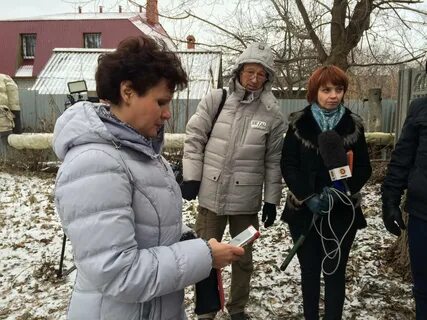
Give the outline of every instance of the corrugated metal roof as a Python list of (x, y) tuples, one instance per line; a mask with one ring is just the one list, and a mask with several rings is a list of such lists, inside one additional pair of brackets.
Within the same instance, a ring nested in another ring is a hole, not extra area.
[(166, 43), (169, 48), (176, 48), (176, 46), (174, 42), (166, 35), (165, 31), (161, 25), (160, 24), (152, 25), (147, 24), (145, 20), (145, 16), (141, 15), (134, 16), (129, 18), (129, 21), (133, 23), (134, 26), (140, 30), (145, 34), (150, 36), (153, 37), (161, 38)]
[(100, 54), (104, 52), (110, 52), (114, 49), (55, 49), (52, 55), (41, 72), (34, 85), (31, 90), (37, 90), (42, 94), (68, 94), (68, 90), (67, 83), (73, 81), (85, 79), (89, 91), (93, 91), (96, 90), (94, 77), (97, 64), (97, 60)]
[(222, 72), (221, 59), (221, 52), (215, 51), (202, 51), (189, 50), (185, 51), (177, 51), (183, 66), (188, 75), (189, 81), (188, 88), (182, 92), (178, 92), (174, 95), (191, 99), (200, 99), (212, 88), (218, 88), (219, 84), (220, 76)]
[(24, 65), (20, 67), (19, 68), (15, 73), (15, 77), (32, 77), (33, 75), (33, 65)]
[[(80, 49), (55, 49), (51, 57), (37, 79), (31, 90), (37, 90), (42, 94), (68, 94), (68, 90), (67, 83), (72, 81), (85, 80), (89, 91), (96, 91), (96, 86), (94, 78), (99, 55), (104, 52), (110, 52), (114, 49)], [(190, 50), (177, 52), (189, 77), (189, 84), (187, 89), (183, 91), (175, 93), (175, 98), (190, 99), (200, 99), (212, 88), (217, 88), (219, 83), (221, 71), (221, 52), (209, 51), (199, 51)]]

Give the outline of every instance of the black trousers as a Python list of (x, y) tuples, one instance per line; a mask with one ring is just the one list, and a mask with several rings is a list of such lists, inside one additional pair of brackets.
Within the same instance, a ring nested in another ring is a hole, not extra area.
[[(304, 315), (306, 320), (319, 320), (320, 281), (320, 277), (322, 270), (322, 261), (325, 257), (325, 251), (323, 248), (320, 235), (313, 225), (302, 246), (297, 250), (297, 254), (301, 268), (301, 277)], [(345, 295), (345, 273), (350, 250), (356, 234), (357, 229), (353, 224), (342, 241), (340, 247), (340, 254), (337, 253), (333, 259), (327, 258), (323, 264), (325, 289), (325, 320), (338, 320), (342, 318), (342, 313)], [(349, 227), (348, 218), (342, 219), (334, 214), (331, 224), (332, 229), (339, 240), (342, 239), (344, 234)], [(290, 231), (294, 242), (307, 230), (310, 221), (306, 219), (302, 219), (289, 224)], [(326, 218), (321, 219), (323, 220), (318, 219), (315, 224), (317, 228), (321, 232), (323, 236), (329, 239), (333, 237), (331, 229)], [(324, 240), (326, 252), (330, 253), (337, 249), (337, 244), (331, 241)]]
[(416, 217), (410, 214), (409, 216), (408, 229), (408, 234), (409, 250), (413, 282), (414, 284), (413, 289), (416, 305), (416, 320), (420, 320), (427, 319), (427, 252), (426, 248), (427, 242), (427, 221)]

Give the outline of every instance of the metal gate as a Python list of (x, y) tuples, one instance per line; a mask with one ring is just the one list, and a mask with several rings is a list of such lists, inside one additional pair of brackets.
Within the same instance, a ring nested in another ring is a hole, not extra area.
[(398, 100), (396, 122), (395, 141), (397, 141), (407, 114), (408, 108), (411, 102), (415, 99), (421, 97), (427, 96), (427, 74), (425, 69), (419, 69), (409, 68), (399, 70), (399, 79)]

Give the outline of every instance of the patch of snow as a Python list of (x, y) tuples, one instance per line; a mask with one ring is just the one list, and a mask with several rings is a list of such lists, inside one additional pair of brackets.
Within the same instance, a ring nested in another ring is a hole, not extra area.
[[(54, 177), (44, 178), (22, 174), (0, 173), (0, 319), (65, 319), (68, 304), (75, 277), (75, 272), (62, 279), (57, 278), (55, 273), (58, 267), (63, 234), (53, 203)], [(385, 249), (393, 243), (394, 239), (383, 227), (381, 216), (380, 185), (371, 185), (364, 189), (364, 207), (368, 223), (368, 227), (358, 232), (350, 257), (347, 269), (347, 279), (346, 296), (343, 319), (365, 320), (414, 319), (414, 305), (411, 292), (411, 284), (401, 280), (399, 276), (386, 268), (382, 255)], [(247, 310), (253, 319), (303, 319), (302, 300), (300, 285), (299, 265), (296, 257), (292, 260), (285, 273), (278, 269), (293, 244), (286, 224), (277, 221), (274, 225), (267, 229), (260, 227), (261, 237), (255, 242), (253, 255), (255, 262), (250, 299)], [(183, 206), (184, 214), (184, 222), (191, 226), (195, 223), (197, 201), (185, 201)], [(187, 287), (185, 297), (186, 310), (190, 320), (195, 320), (192, 287)], [(223, 269), (222, 273), (227, 298), (230, 282), (231, 266)], [(67, 241), (65, 270), (73, 266), (71, 247)], [(227, 312), (219, 312), (217, 319), (228, 319)], [(228, 233), (224, 236), (224, 241), (229, 241)], [(279, 217), (283, 206), (278, 209)]]

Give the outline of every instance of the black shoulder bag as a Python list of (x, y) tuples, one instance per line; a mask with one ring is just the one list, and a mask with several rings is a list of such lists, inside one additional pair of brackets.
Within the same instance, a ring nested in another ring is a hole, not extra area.
[(210, 131), (207, 135), (208, 141), (212, 132), (216, 122), (221, 112), (226, 100), (227, 95), (227, 91), (224, 89), (222, 89), (222, 98), (220, 103), (216, 114), (212, 122), (212, 126)]
[[(224, 105), (226, 100), (227, 95), (227, 91), (224, 89), (222, 89), (223, 93), (222, 94), (222, 98), (215, 116), (212, 122), (212, 126), (210, 131), (207, 135), (207, 142), (209, 139), (215, 124)], [(182, 162), (178, 164), (171, 164), (172, 169), (174, 173), (176, 180), (180, 186), (183, 182)]]
[[(195, 313), (198, 315), (202, 315), (211, 313), (216, 312), (224, 308), (224, 292), (222, 284), (221, 270), (219, 270), (212, 268), (208, 277), (200, 281), (195, 284)], [(185, 233), (181, 236), (180, 241), (192, 240), (197, 238), (197, 235), (193, 232), (190, 231)]]
[[(195, 313), (199, 315), (216, 312), (223, 308), (224, 304), (223, 291), (222, 286), (221, 271), (213, 268), (211, 271), (209, 276), (205, 279), (196, 283), (195, 288)], [(223, 90), (222, 98), (219, 107), (215, 116), (213, 120), (211, 129), (207, 136), (208, 140), (209, 140), (211, 133), (225, 103), (227, 95), (227, 91), (225, 89), (221, 89)]]

